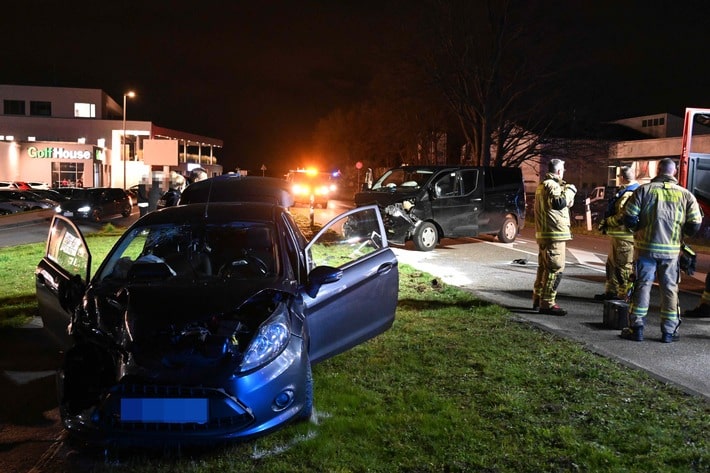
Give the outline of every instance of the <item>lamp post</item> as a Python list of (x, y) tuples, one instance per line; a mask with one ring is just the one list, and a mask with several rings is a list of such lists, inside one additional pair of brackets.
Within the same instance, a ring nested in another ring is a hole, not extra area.
[(126, 101), (127, 97), (134, 98), (136, 94), (132, 91), (127, 91), (129, 92), (123, 94), (123, 114), (122, 127), (123, 131), (121, 139), (121, 155), (123, 162), (123, 168), (124, 173), (123, 180), (123, 188), (126, 189), (127, 187), (127, 158), (125, 149), (126, 123)]

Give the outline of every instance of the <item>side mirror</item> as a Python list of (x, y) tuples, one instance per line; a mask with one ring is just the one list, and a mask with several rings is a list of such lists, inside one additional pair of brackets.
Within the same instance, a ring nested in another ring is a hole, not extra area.
[(320, 288), (323, 284), (327, 284), (339, 281), (343, 275), (343, 271), (340, 269), (327, 266), (320, 266), (315, 268), (310, 272), (307, 284), (305, 288), (307, 294), (312, 298), (315, 298)]

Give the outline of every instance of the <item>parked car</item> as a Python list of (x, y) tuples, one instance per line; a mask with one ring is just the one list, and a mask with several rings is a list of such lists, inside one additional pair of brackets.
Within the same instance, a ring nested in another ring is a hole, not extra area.
[(68, 198), (60, 193), (53, 189), (35, 189), (33, 188), (31, 192), (34, 194), (46, 199), (48, 199), (58, 203), (68, 199)]
[(25, 201), (20, 200), (12, 199), (5, 195), (5, 192), (0, 191), (0, 215), (7, 215), (25, 211), (30, 209), (28, 205)]
[[(376, 205), (350, 210), (331, 221), (308, 243), (286, 208), (268, 202), (209, 203), (174, 206), (148, 213), (130, 227), (104, 259), (93, 278), (89, 273), (91, 252), (82, 234), (71, 220), (56, 215), (51, 223), (46, 253), (35, 271), (38, 308), (45, 326), (68, 346), (58, 375), (59, 409), (63, 424), (73, 438), (99, 444), (185, 444), (243, 439), (264, 435), (293, 421), (310, 417), (313, 406), (313, 382), (311, 366), (359, 344), (389, 329), (393, 324), (398, 292), (398, 263), (384, 236), (384, 225)], [(373, 224), (357, 237), (344, 237), (343, 223), (355, 214)]]
[[(105, 218), (113, 216), (120, 215), (127, 218), (132, 212), (132, 202), (125, 190), (118, 188), (95, 187), (97, 188), (62, 188), (58, 190), (61, 194), (68, 195), (68, 200), (61, 202), (57, 210), (57, 213), (66, 217), (88, 219), (95, 222), (99, 222)], [(66, 189), (72, 189), (68, 192)]]
[(26, 204), (26, 210), (56, 209), (57, 205), (57, 202), (43, 197), (33, 192), (28, 190), (11, 189), (0, 189), (0, 193), (9, 199), (25, 202)]
[(183, 190), (180, 197), (179, 204), (214, 202), (263, 202), (272, 203), (287, 208), (292, 207), (295, 203), (290, 184), (285, 180), (271, 177), (253, 176), (246, 176), (234, 174), (226, 174), (193, 183)]
[(27, 182), (27, 183), (31, 189), (35, 190), (39, 189), (40, 190), (44, 190), (51, 189), (51, 187), (48, 183), (44, 182), (40, 182), (34, 181), (32, 182)]
[[(359, 206), (376, 203), (384, 213), (388, 239), (395, 243), (403, 244), (411, 239), (418, 250), (427, 251), (434, 249), (442, 237), (471, 237), (483, 234), (496, 235), (501, 242), (509, 243), (514, 241), (520, 229), (524, 228), (526, 207), (522, 172), (520, 168), (500, 167), (434, 166), (403, 166), (389, 169), (369, 188), (355, 195), (355, 204)], [(355, 218), (350, 221), (351, 228), (356, 229), (357, 223)]]
[(10, 189), (29, 190), (32, 188), (28, 183), (21, 181), (0, 181), (0, 189), (4, 189), (6, 188)]

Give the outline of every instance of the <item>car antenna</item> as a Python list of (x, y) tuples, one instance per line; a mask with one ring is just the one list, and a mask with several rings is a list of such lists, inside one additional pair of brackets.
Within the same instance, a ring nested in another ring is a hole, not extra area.
[(209, 179), (208, 196), (207, 194), (206, 204), (204, 210), (204, 218), (206, 219), (208, 216), (208, 209), (211, 197), (212, 190), (214, 181), (213, 179)]

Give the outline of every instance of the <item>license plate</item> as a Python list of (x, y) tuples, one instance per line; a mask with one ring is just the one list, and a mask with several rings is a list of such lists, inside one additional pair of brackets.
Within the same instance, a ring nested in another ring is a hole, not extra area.
[(121, 421), (128, 422), (163, 423), (207, 423), (209, 416), (209, 403), (207, 398), (122, 398), (121, 403)]
[(70, 211), (66, 211), (61, 215), (68, 217), (73, 217), (74, 213)]

